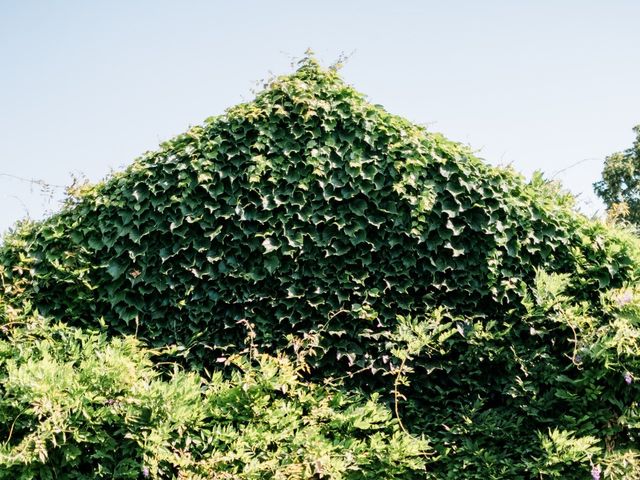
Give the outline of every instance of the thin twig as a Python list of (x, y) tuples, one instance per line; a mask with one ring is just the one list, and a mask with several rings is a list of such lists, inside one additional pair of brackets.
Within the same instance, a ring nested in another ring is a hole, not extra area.
[(400, 426), (403, 431), (407, 434), (409, 433), (405, 427), (401, 419), (399, 412), (399, 384), (401, 376), (405, 366), (406, 358), (407, 357), (403, 358), (399, 368), (399, 371), (394, 382), (394, 409), (396, 417)]
[(53, 184), (46, 182), (42, 180), (32, 179), (27, 178), (11, 174), (4, 173), (0, 173), (0, 177), (5, 177), (9, 178), (39, 186), (57, 188), (61, 189), (65, 189), (66, 187), (62, 185)]
[(576, 162), (572, 164), (553, 173), (550, 179), (553, 179), (562, 173), (566, 172), (566, 171), (582, 164), (583, 163), (591, 161), (600, 160), (599, 158), (587, 158)]

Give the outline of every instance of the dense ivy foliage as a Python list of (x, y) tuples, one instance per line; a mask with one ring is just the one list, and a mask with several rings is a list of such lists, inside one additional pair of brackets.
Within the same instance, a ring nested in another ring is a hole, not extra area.
[(128, 170), (87, 191), (60, 214), (43, 223), (27, 226), (5, 241), (0, 257), (4, 270), (4, 302), (31, 300), (40, 311), (60, 319), (89, 324), (101, 316), (118, 333), (136, 332), (155, 343), (187, 342), (194, 337), (219, 346), (238, 344), (245, 335), (238, 321), (247, 318), (254, 324), (258, 342), (265, 347), (281, 346), (286, 333), (308, 331), (332, 319), (325, 359), (330, 366), (341, 360), (340, 368), (380, 367), (380, 343), (368, 340), (393, 327), (396, 315), (420, 310), (426, 305), (446, 305), (458, 313), (498, 316), (520, 304), (522, 283), (531, 280), (535, 267), (576, 274), (573, 291), (580, 299), (595, 300), (601, 287), (618, 285), (636, 273), (624, 243), (612, 238), (608, 231), (585, 221), (555, 203), (567, 201), (540, 182), (527, 186), (512, 172), (487, 167), (462, 148), (367, 103), (362, 96), (341, 82), (335, 72), (322, 70), (311, 60), (292, 76), (277, 80), (251, 103), (240, 105), (172, 140), (135, 162)]
[(226, 378), (219, 372), (206, 380), (192, 372), (175, 371), (168, 379), (162, 379), (152, 367), (151, 353), (131, 336), (107, 340), (104, 334), (91, 333), (62, 325), (49, 325), (40, 318), (30, 318), (23, 324), (5, 330), (0, 347), (0, 479), (94, 479), (98, 478), (263, 479), (411, 479), (424, 472), (425, 456), (430, 452), (425, 441), (405, 434), (389, 412), (378, 401), (301, 382), (297, 366), (285, 358), (260, 354), (231, 357), (227, 362), (236, 369)]
[(239, 105), (162, 145), (161, 150), (144, 155), (127, 170), (77, 194), (60, 213), (41, 223), (24, 224), (6, 237), (0, 251), (1, 301), (10, 306), (30, 305), (52, 318), (83, 327), (94, 327), (100, 317), (112, 334), (136, 334), (156, 347), (178, 343), (191, 366), (201, 371), (215, 365), (215, 358), (242, 349), (247, 335), (263, 352), (281, 351), (307, 359), (312, 378), (380, 393), (412, 432), (429, 436), (434, 452), (427, 469), (432, 478), (583, 478), (596, 466), (612, 478), (635, 461), (637, 443), (634, 375), (639, 374), (635, 285), (640, 269), (640, 248), (633, 234), (585, 218), (572, 210), (572, 199), (537, 175), (528, 184), (512, 171), (486, 166), (467, 149), (384, 111), (342, 82), (335, 71), (322, 69), (309, 58), (295, 74), (277, 79), (251, 103)]

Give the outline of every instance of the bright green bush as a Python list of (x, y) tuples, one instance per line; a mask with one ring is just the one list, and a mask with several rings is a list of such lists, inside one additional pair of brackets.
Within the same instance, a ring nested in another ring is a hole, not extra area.
[(234, 371), (225, 377), (219, 371), (205, 379), (192, 372), (175, 371), (169, 378), (161, 378), (151, 362), (155, 353), (146, 349), (133, 336), (107, 340), (105, 335), (80, 330), (59, 324), (49, 325), (40, 318), (27, 318), (24, 325), (5, 328), (0, 344), (0, 479), (176, 478), (185, 479), (411, 479), (423, 471), (428, 447), (425, 441), (405, 434), (388, 411), (375, 399), (341, 392), (301, 381), (297, 365), (284, 358), (259, 354), (231, 357), (227, 362)]
[(336, 72), (322, 69), (309, 58), (294, 75), (277, 79), (252, 102), (238, 106), (172, 140), (99, 185), (76, 192), (62, 212), (43, 222), (22, 224), (0, 246), (0, 301), (11, 307), (29, 306), (59, 321), (91, 329), (101, 317), (112, 335), (135, 333), (156, 348), (178, 342), (188, 365), (201, 373), (216, 366), (215, 358), (242, 350), (248, 327), (252, 344), (265, 353), (283, 353), (309, 361), (308, 378), (342, 389), (355, 388), (378, 393), (411, 432), (428, 436), (434, 451), (428, 462), (427, 478), (475, 479), (588, 478), (591, 468), (601, 468), (603, 478), (632, 478), (637, 474), (637, 403), (638, 350), (637, 286), (640, 264), (640, 247), (634, 234), (575, 214), (571, 197), (537, 175), (527, 184), (515, 172), (486, 166), (466, 148), (383, 111), (341, 81)]

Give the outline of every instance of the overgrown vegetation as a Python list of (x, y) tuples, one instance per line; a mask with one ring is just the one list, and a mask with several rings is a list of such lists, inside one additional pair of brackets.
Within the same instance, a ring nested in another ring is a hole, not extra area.
[[(527, 184), (515, 172), (486, 166), (466, 148), (383, 111), (341, 81), (335, 71), (321, 69), (313, 59), (306, 59), (294, 75), (276, 79), (252, 102), (235, 107), (138, 159), (127, 171), (77, 192), (62, 212), (41, 223), (23, 224), (0, 247), (0, 301), (7, 308), (34, 308), (54, 321), (93, 330), (102, 322), (109, 336), (134, 335), (154, 348), (179, 345), (162, 359), (177, 360), (195, 373), (175, 374), (194, 381), (221, 367), (216, 358), (228, 358), (247, 348), (304, 366), (306, 379), (321, 385), (324, 395), (343, 395), (362, 406), (365, 398), (342, 392), (357, 391), (383, 401), (398, 423), (385, 419), (385, 434), (406, 446), (406, 464), (419, 469), (407, 432), (428, 438), (431, 451), (423, 474), (407, 473), (410, 478), (520, 479), (539, 478), (637, 478), (638, 416), (636, 375), (640, 375), (637, 283), (640, 266), (640, 246), (633, 232), (575, 214), (571, 197), (538, 175)], [(396, 466), (383, 466), (377, 478), (395, 478)], [(289, 448), (282, 437), (269, 448)], [(301, 478), (322, 478), (323, 473), (306, 473)], [(161, 384), (171, 390), (175, 378)], [(321, 388), (299, 383), (302, 390)], [(308, 410), (297, 419), (304, 424)]]
[(253, 352), (225, 359), (232, 372), (225, 376), (219, 371), (204, 379), (195, 373), (176, 370), (164, 380), (153, 367), (154, 352), (144, 348), (137, 339), (128, 336), (107, 340), (105, 335), (58, 324), (49, 325), (41, 317), (19, 318), (5, 329), (0, 344), (0, 478), (67, 479), (119, 478), (242, 479), (380, 479), (411, 479), (424, 470), (425, 456), (430, 452), (425, 441), (403, 433), (391, 413), (374, 398), (329, 389), (302, 381), (296, 364), (282, 356), (273, 357)]

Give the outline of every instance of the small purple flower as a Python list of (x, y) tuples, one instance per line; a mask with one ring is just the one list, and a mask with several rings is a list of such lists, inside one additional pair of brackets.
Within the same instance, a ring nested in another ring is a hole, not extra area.
[(632, 301), (634, 297), (633, 292), (629, 290), (625, 290), (624, 292), (617, 296), (616, 301), (617, 305), (621, 307), (626, 305)]
[(630, 372), (625, 372), (624, 377), (625, 382), (629, 385), (633, 382), (633, 378)]
[(582, 363), (582, 356), (578, 354), (575, 358), (575, 362), (579, 364)]
[(601, 476), (601, 467), (598, 465), (594, 465), (591, 471), (591, 475), (593, 480), (600, 480)]
[(146, 466), (145, 465), (142, 469), (142, 474), (144, 478), (148, 478), (150, 474), (149, 468)]

